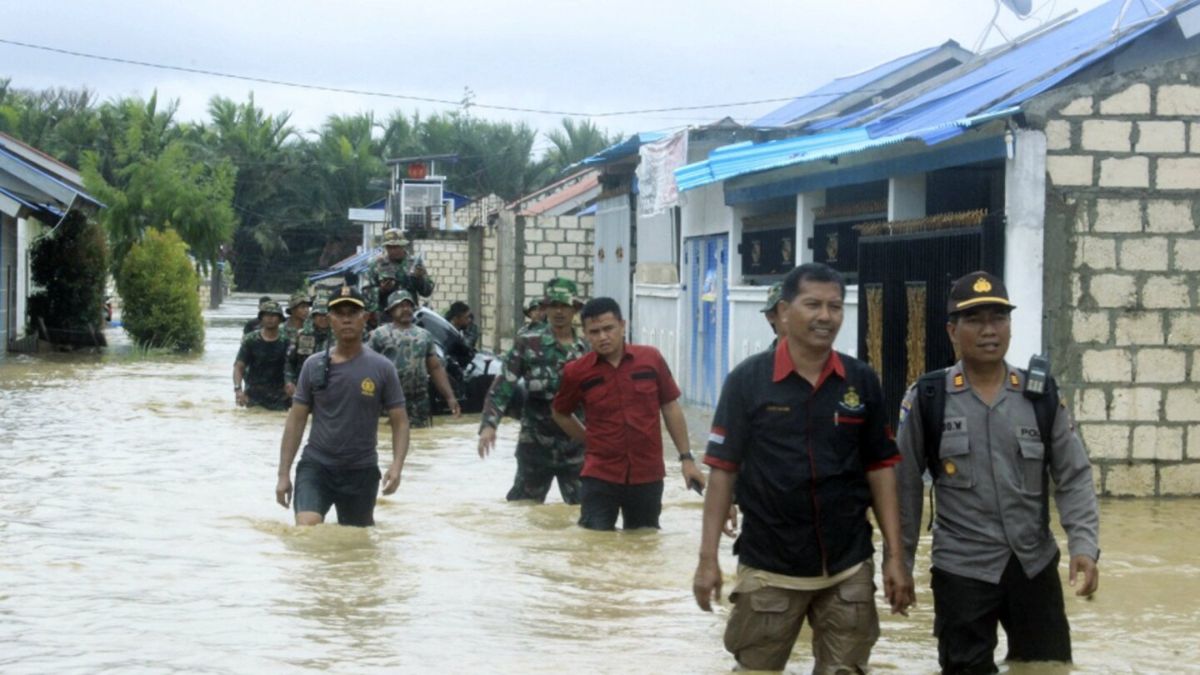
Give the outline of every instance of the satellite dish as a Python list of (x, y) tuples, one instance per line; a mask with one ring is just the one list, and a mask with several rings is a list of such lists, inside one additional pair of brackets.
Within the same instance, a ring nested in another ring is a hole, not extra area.
[(1032, 0), (1000, 0), (1001, 3), (1017, 15), (1021, 17), (1029, 16), (1032, 10)]

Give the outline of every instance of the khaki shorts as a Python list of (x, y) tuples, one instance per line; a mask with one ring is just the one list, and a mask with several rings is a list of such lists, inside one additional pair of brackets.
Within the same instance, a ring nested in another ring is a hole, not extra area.
[(734, 655), (741, 667), (754, 670), (781, 670), (785, 668), (805, 618), (809, 620), (813, 630), (814, 673), (866, 673), (871, 649), (879, 637), (879, 619), (875, 604), (874, 564), (868, 559), (858, 572), (836, 586), (816, 591), (796, 591), (767, 586), (747, 593), (737, 593), (730, 597), (735, 603), (723, 637), (726, 649)]

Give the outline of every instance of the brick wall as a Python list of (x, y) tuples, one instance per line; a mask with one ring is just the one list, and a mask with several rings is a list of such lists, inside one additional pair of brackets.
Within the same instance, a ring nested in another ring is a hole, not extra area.
[(525, 242), (523, 295), (526, 300), (543, 295), (544, 283), (555, 277), (562, 277), (576, 281), (580, 294), (585, 298), (590, 298), (592, 285), (592, 259), (594, 227), (594, 216), (558, 216), (525, 219)]
[(1189, 83), (1186, 76), (1200, 66), (1196, 58), (1155, 66), (1132, 76), (1112, 77), (1056, 93), (1041, 112), (1047, 138), (1047, 320), (1051, 327), (1051, 350), (1080, 431), (1095, 466), (1100, 493), (1113, 496), (1200, 495), (1200, 261), (1200, 233), (1197, 229), (1200, 177), (1200, 87)]

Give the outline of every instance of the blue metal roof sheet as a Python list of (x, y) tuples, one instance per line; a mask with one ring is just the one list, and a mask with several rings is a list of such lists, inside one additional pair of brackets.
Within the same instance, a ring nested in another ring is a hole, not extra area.
[(1112, 31), (1125, 1), (1112, 0), (1088, 12), (1027, 41), (994, 50), (949, 72), (935, 85), (910, 100), (889, 100), (849, 115), (815, 124), (809, 128), (826, 132), (759, 144), (742, 143), (715, 149), (707, 160), (676, 169), (677, 187), (685, 190), (743, 175), (861, 151), (907, 140), (920, 140), (930, 145), (950, 139), (976, 123), (1018, 112), (1020, 104), (1050, 89), (1076, 73), (1189, 8), (1200, 5), (1200, 0), (1179, 1), (1167, 14), (1157, 16), (1153, 3), (1134, 2), (1128, 7), (1118, 34)]
[(942, 48), (940, 45), (904, 56), (853, 75), (837, 78), (804, 96), (798, 98), (754, 121), (750, 126), (781, 126), (806, 115), (848, 94), (854, 93), (867, 85), (895, 72)]
[(604, 164), (636, 154), (641, 145), (657, 141), (666, 137), (666, 133), (652, 132), (640, 132), (609, 147), (596, 154), (582, 160), (579, 164), (585, 166)]
[(373, 256), (380, 253), (382, 249), (369, 249), (342, 260), (329, 268), (309, 274), (307, 278), (311, 282), (337, 276), (342, 276), (349, 272), (360, 274), (367, 269)]

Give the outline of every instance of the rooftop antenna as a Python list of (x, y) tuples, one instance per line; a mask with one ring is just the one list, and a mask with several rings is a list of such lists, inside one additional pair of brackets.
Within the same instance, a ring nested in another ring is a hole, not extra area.
[[(1111, 32), (1114, 35), (1120, 32), (1121, 26), (1127, 12), (1134, 0), (1125, 0), (1112, 27)], [(1168, 10), (1156, 0), (1148, 0), (1149, 3), (1158, 8), (1158, 13), (1151, 15), (1147, 6), (1147, 0), (1138, 0), (1142, 7), (1147, 10), (1148, 17), (1137, 23), (1150, 19), (1154, 16), (1159, 16), (1167, 14)]]
[(995, 10), (991, 19), (983, 33), (977, 42), (973, 51), (978, 54), (994, 28), (1007, 42), (1012, 41), (997, 24), (1002, 5), (1010, 10), (1019, 18), (1023, 20), (1027, 19), (1032, 11), (1032, 0), (994, 0)]

